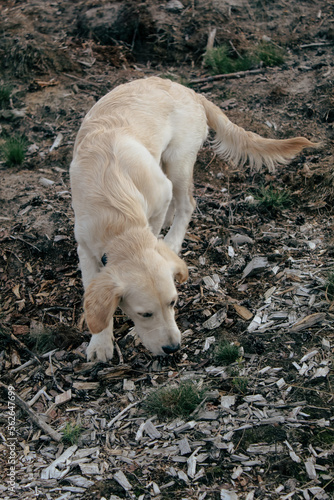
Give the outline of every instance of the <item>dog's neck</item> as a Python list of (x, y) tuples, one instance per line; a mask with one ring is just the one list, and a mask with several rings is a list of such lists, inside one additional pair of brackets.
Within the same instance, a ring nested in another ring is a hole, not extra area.
[(129, 254), (134, 256), (139, 254), (144, 250), (148, 248), (155, 248), (157, 243), (157, 239), (153, 234), (148, 226), (145, 227), (131, 228), (116, 236), (106, 245), (105, 252), (100, 257), (102, 265), (105, 266), (110, 263), (117, 264), (117, 259), (118, 261), (122, 255), (125, 259)]

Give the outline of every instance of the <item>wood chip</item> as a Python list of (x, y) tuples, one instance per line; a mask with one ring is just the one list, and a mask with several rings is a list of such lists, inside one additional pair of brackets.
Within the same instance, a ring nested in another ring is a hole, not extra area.
[(237, 304), (233, 304), (233, 306), (238, 315), (243, 319), (249, 321), (247, 320), (251, 320), (253, 317), (253, 313), (252, 313), (245, 307)]
[(220, 309), (219, 311), (212, 316), (206, 321), (204, 322), (202, 326), (207, 329), (210, 330), (217, 328), (223, 323), (226, 317), (226, 309)]
[(94, 482), (84, 477), (79, 475), (75, 475), (71, 476), (67, 475), (66, 477), (66, 481), (68, 481), (75, 485), (75, 486), (85, 488), (85, 489), (89, 488), (94, 485)]
[(250, 244), (254, 244), (254, 240), (246, 235), (237, 233), (231, 237), (231, 241), (236, 245), (239, 246), (243, 245), (247, 243)]
[(230, 395), (232, 396), (222, 396), (221, 399), (221, 407), (227, 409), (228, 409), (232, 406), (234, 406), (236, 400), (236, 396), (234, 395)]
[(247, 265), (243, 271), (242, 279), (243, 277), (243, 279), (247, 277), (247, 276), (251, 276), (257, 274), (261, 272), (266, 268), (268, 264), (268, 260), (266, 257), (258, 256), (252, 259)]
[(144, 431), (152, 438), (160, 438), (161, 436), (161, 434), (154, 425), (151, 421), (152, 420), (147, 420), (144, 425), (143, 428)]
[(181, 455), (186, 455), (192, 452), (191, 451), (191, 450), (188, 439), (185, 437), (178, 442), (179, 450)]
[(72, 395), (71, 388), (63, 393), (56, 396), (55, 399), (55, 404), (58, 405), (59, 405), (71, 400), (72, 399)]
[(74, 445), (70, 447), (55, 460), (47, 467), (43, 469), (42, 470), (41, 475), (41, 479), (45, 480), (53, 478), (57, 478), (56, 479), (60, 478), (62, 473), (57, 468), (57, 466), (66, 463), (66, 462), (74, 453), (77, 450), (78, 446)]
[(308, 477), (313, 480), (316, 479), (317, 479), (317, 475), (314, 464), (312, 460), (307, 460), (305, 463), (305, 467)]
[(132, 485), (129, 482), (124, 473), (120, 470), (113, 475), (113, 477), (117, 482), (125, 491), (129, 491), (132, 489)]
[(220, 492), (220, 499), (223, 500), (238, 500), (239, 497), (238, 496), (236, 492), (231, 490), (222, 489)]
[(299, 320), (293, 325), (292, 324), (291, 331), (294, 332), (298, 332), (311, 327), (323, 321), (326, 317), (326, 313), (316, 313), (309, 315)]
[(73, 385), (74, 388), (78, 390), (96, 390), (100, 386), (99, 382), (74, 382)]
[(81, 470), (82, 473), (86, 475), (95, 475), (100, 474), (100, 472), (99, 467), (97, 463), (90, 463), (88, 464), (79, 464), (79, 466)]

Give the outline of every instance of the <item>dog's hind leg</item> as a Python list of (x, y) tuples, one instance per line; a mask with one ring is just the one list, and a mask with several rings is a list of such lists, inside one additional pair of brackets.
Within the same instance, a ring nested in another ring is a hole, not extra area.
[(173, 221), (175, 213), (175, 207), (173, 199), (172, 199), (168, 208), (163, 225), (163, 229), (167, 229), (172, 226)]
[(80, 267), (81, 271), (84, 289), (86, 289), (91, 281), (96, 275), (99, 271), (99, 263), (96, 258), (91, 255), (88, 249), (85, 244), (78, 244), (78, 248), (77, 251), (80, 263)]
[(172, 202), (173, 194), (173, 187), (171, 182), (164, 174), (162, 180), (160, 178), (156, 183), (155, 187), (157, 191), (157, 201), (155, 205), (156, 207), (154, 212), (149, 219), (149, 223), (152, 231), (155, 236), (158, 237), (166, 219), (166, 215)]
[(177, 254), (181, 251), (182, 244), (187, 228), (196, 204), (192, 194), (193, 188), (193, 166), (197, 155), (187, 155), (186, 158), (176, 162), (174, 157), (173, 165), (169, 165), (168, 162), (165, 162), (166, 170), (166, 174), (173, 184), (173, 197), (172, 204), (175, 210), (173, 222), (165, 238), (165, 242)]

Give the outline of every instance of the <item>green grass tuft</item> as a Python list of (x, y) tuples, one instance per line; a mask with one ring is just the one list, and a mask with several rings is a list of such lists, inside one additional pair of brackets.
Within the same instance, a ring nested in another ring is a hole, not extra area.
[(2, 153), (6, 163), (9, 167), (21, 165), (24, 161), (27, 148), (27, 141), (24, 137), (20, 136), (13, 136), (6, 140), (2, 147)]
[(152, 415), (156, 415), (160, 418), (165, 418), (188, 417), (197, 407), (202, 401), (204, 397), (204, 391), (198, 388), (196, 384), (190, 381), (184, 381), (177, 386), (158, 389), (152, 392), (147, 398), (144, 404), (144, 406), (147, 412)]
[(213, 74), (223, 74), (232, 73), (240, 71), (244, 71), (252, 68), (255, 64), (251, 55), (248, 55), (244, 57), (233, 58), (230, 50), (228, 46), (224, 45), (208, 50), (204, 58), (204, 64), (210, 69)]
[(0, 108), (2, 108), (2, 109), (7, 107), (10, 101), (10, 97), (12, 92), (12, 87), (8, 86), (9, 85), (3, 85), (5, 86), (0, 86)]
[(284, 50), (270, 43), (265, 42), (261, 42), (255, 47), (254, 52), (254, 57), (259, 61), (265, 66), (278, 66), (282, 65), (285, 61), (285, 55)]
[(228, 45), (217, 46), (207, 51), (204, 57), (204, 64), (210, 69), (213, 74), (223, 74), (232, 73), (240, 71), (244, 71), (252, 69), (260, 65), (265, 66), (272, 66), (284, 64), (285, 55), (283, 50), (270, 43), (262, 42), (257, 45), (252, 46), (236, 57), (235, 54)]
[(287, 208), (291, 205), (292, 201), (289, 191), (282, 189), (276, 189), (271, 186), (267, 187), (263, 186), (255, 193), (254, 197), (258, 202), (259, 205), (269, 210), (275, 210)]
[(68, 444), (71, 445), (76, 444), (83, 430), (79, 425), (74, 425), (68, 422), (65, 427), (63, 431), (62, 441), (64, 444)]
[(239, 347), (231, 344), (226, 341), (222, 341), (222, 342), (218, 344), (215, 353), (215, 361), (218, 363), (222, 363), (228, 365), (233, 363), (237, 361), (240, 355), (239, 352)]
[(232, 379), (232, 384), (237, 392), (242, 393), (240, 394), (245, 394), (247, 390), (248, 386), (248, 379), (245, 377), (239, 376)]

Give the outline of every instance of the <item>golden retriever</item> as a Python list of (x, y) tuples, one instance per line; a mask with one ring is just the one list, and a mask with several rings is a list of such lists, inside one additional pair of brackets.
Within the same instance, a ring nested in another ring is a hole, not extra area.
[[(193, 184), (193, 167), (199, 150), (207, 137), (208, 129), (212, 128), (217, 133), (212, 147), (221, 158), (243, 165), (247, 159), (250, 165), (259, 168), (264, 164), (272, 171), (277, 163), (285, 163), (304, 148), (316, 145), (303, 137), (282, 140), (266, 139), (233, 124), (219, 108), (204, 97), (181, 85), (158, 77), (150, 77), (119, 86), (98, 101), (84, 118), (76, 139), (70, 171), (73, 205), (75, 216), (75, 233), (85, 293), (84, 300), (85, 317), (92, 336), (87, 352), (87, 358), (105, 361), (113, 357), (113, 315), (118, 305), (134, 321), (136, 331), (144, 345), (155, 355), (171, 354), (180, 348), (181, 335), (174, 318), (174, 307), (178, 298), (173, 279), (183, 282), (188, 278), (187, 265), (178, 256), (195, 204), (192, 194)], [(162, 227), (170, 227), (164, 239), (158, 238)]]

